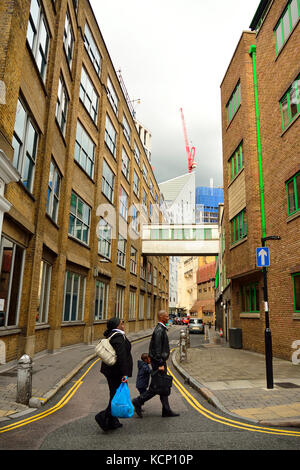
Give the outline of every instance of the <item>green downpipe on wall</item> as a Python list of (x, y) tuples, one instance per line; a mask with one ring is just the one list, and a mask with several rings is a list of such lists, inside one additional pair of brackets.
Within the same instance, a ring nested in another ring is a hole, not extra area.
[(254, 85), (255, 102), (256, 116), (257, 141), (259, 172), (260, 193), (261, 211), (262, 235), (262, 237), (266, 237), (265, 213), (264, 198), (263, 176), (262, 165), (261, 137), (260, 132), (259, 106), (258, 101), (257, 76), (256, 69), (256, 45), (250, 45), (249, 53), (252, 58), (253, 67)]

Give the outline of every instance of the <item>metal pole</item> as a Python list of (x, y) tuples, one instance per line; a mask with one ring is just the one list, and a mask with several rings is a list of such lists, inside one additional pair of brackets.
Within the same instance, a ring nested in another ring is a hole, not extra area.
[(191, 347), (190, 346), (190, 333), (187, 325), (186, 330), (186, 338), (187, 348)]
[(21, 404), (28, 405), (30, 399), (32, 395), (32, 361), (29, 355), (25, 354), (20, 358), (18, 362), (17, 385), (17, 393), (16, 402)]
[[(273, 376), (272, 352), (272, 339), (270, 326), (269, 319), (268, 294), (267, 277), (267, 268), (265, 267), (263, 268), (264, 290), (264, 299), (265, 321), (265, 353), (266, 367), (267, 389), (274, 389)], [(262, 238), (262, 246), (265, 247), (265, 242), (266, 242), (264, 238)]]
[(187, 357), (186, 342), (186, 334), (184, 329), (182, 329), (180, 333), (180, 362), (182, 362), (186, 361)]

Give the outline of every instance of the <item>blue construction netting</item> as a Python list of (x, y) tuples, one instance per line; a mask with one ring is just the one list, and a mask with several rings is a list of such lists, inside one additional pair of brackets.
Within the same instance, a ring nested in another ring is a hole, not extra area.
[(218, 212), (218, 203), (224, 203), (224, 192), (223, 188), (200, 187), (196, 187), (196, 206), (199, 205), (204, 206), (204, 209), (210, 210), (212, 212)]

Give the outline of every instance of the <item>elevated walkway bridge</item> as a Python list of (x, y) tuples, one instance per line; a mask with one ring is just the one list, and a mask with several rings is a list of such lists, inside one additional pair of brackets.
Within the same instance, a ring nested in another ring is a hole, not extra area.
[(153, 224), (149, 225), (143, 225), (142, 234), (142, 254), (152, 256), (217, 256), (219, 251), (219, 233), (217, 224), (184, 224), (180, 225), (166, 224)]

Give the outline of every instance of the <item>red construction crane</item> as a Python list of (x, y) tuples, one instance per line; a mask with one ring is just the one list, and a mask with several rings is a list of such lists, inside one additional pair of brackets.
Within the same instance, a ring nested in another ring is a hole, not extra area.
[(192, 147), (190, 150), (189, 146), (185, 121), (182, 108), (180, 108), (181, 115), (182, 119), (184, 134), (186, 149), (188, 160), (188, 172), (191, 173), (196, 166), (195, 157), (195, 147)]

